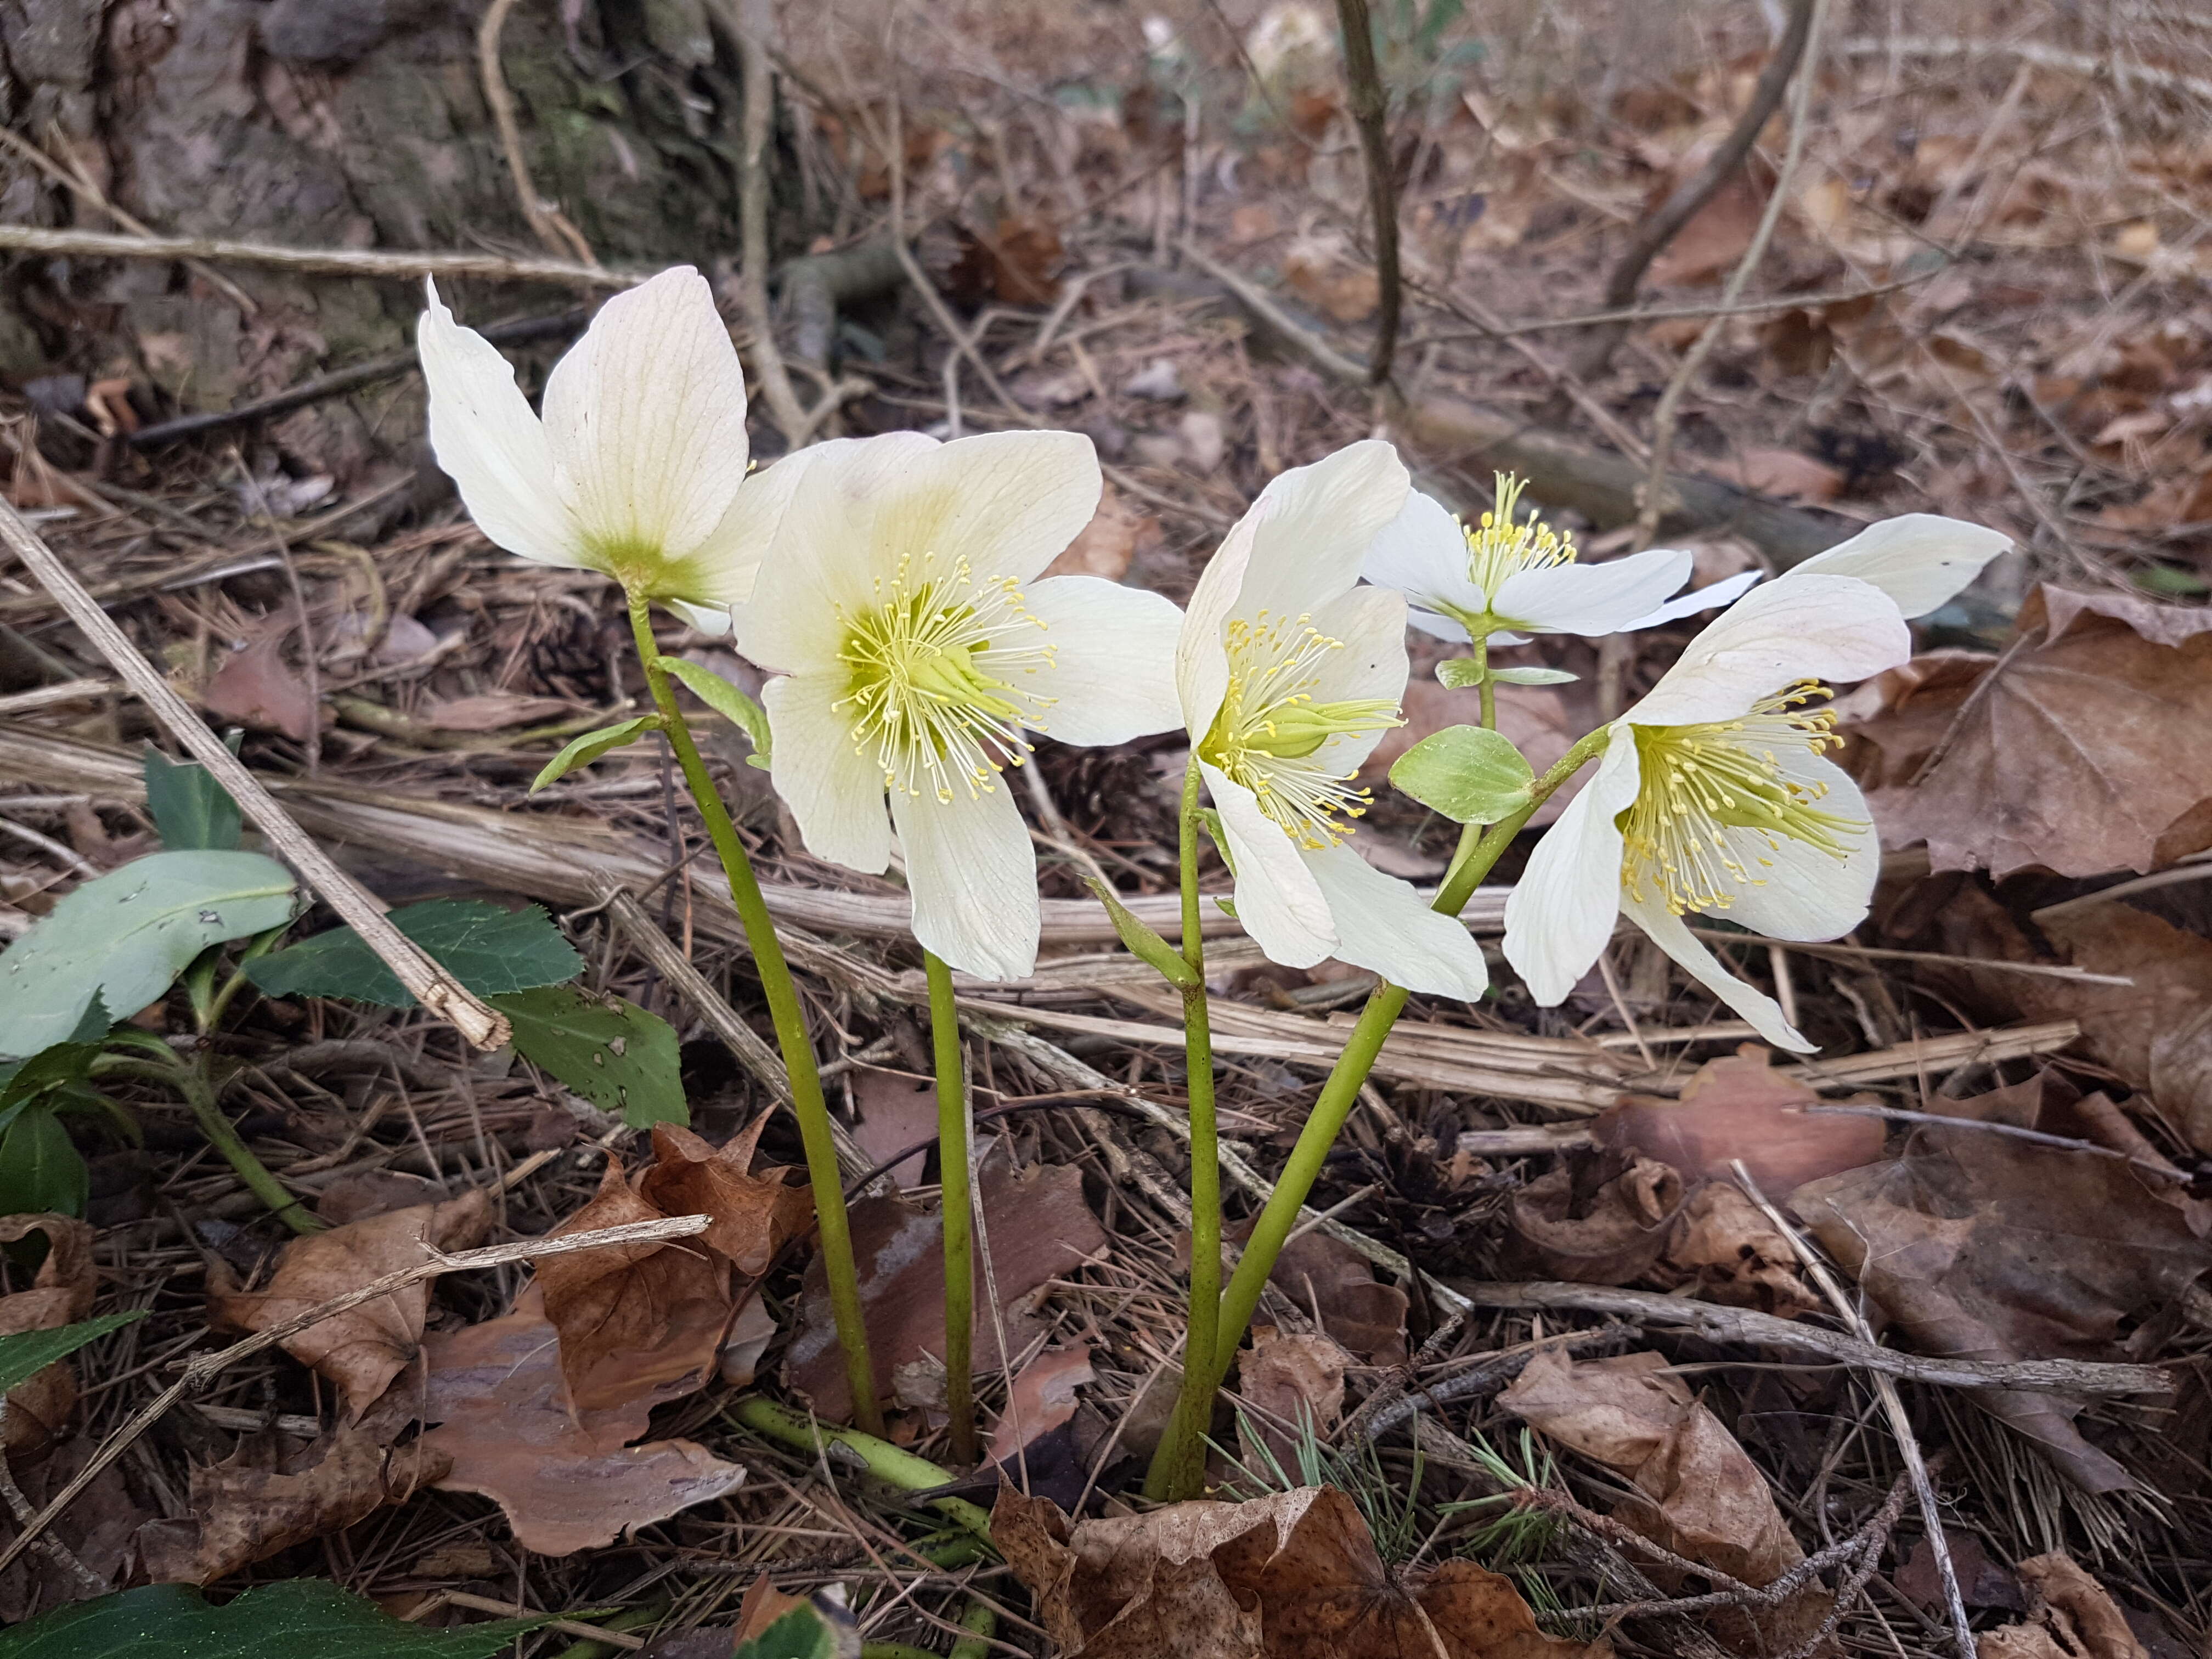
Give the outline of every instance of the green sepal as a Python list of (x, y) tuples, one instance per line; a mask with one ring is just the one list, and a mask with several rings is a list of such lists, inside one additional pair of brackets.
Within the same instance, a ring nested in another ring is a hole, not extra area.
[(660, 731), (663, 723), (659, 714), (637, 717), (581, 734), (567, 744), (532, 781), (528, 793), (535, 793), (571, 771), (590, 764), (612, 750), (626, 745), (647, 731)]
[(1496, 823), (1528, 804), (1534, 781), (1533, 769), (1510, 740), (1496, 731), (1462, 724), (1439, 732), (1413, 745), (1390, 767), (1389, 778), (1398, 790), (1456, 823)]
[(681, 659), (663, 656), (656, 658), (654, 667), (681, 682), (712, 709), (743, 729), (755, 750), (748, 763), (765, 769), (771, 763), (772, 742), (768, 717), (761, 704), (735, 684), (708, 669)]

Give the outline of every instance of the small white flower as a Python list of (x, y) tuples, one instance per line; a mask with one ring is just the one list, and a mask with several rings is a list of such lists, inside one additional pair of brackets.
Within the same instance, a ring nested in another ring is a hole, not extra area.
[(1656, 549), (1593, 565), (1579, 564), (1574, 543), (1539, 520), (1522, 520), (1517, 513), (1521, 481), (1502, 474), (1497, 479), (1497, 507), (1468, 527), (1435, 500), (1417, 492), (1371, 545), (1362, 573), (1370, 582), (1406, 593), (1415, 628), (1450, 641), (1552, 633), (1595, 637), (1655, 623), (1728, 603), (1758, 579), (1753, 572), (1668, 602), (1692, 573), (1693, 555), (1683, 550)]
[(434, 451), (484, 535), (506, 550), (545, 564), (597, 570), (670, 607), (709, 633), (727, 630), (727, 606), (749, 593), (763, 548), (801, 469), (792, 459), (749, 477), (743, 371), (703, 276), (678, 266), (608, 301), (547, 379), (542, 421), (517, 387), (512, 367), (490, 342), (457, 324), (431, 284), (416, 340), (429, 394), (429, 433)]
[(1075, 744), (1113, 744), (1177, 725), (1172, 664), (1181, 612), (1166, 598), (1090, 576), (1036, 578), (1092, 518), (1103, 484), (1090, 440), (1059, 432), (988, 434), (947, 444), (910, 431), (810, 448), (749, 600), (733, 610), (739, 650), (780, 675), (763, 691), (773, 736), (773, 779), (814, 855), (868, 873), (886, 869), (896, 827), (920, 942), (952, 966), (987, 978), (1021, 978), (1034, 968), (1040, 924), (1033, 850), (1025, 823), (1000, 774), (1027, 758), (1031, 731)]
[(1823, 752), (1836, 743), (1828, 713), (1808, 706), (1832, 682), (1857, 681), (1905, 659), (1911, 647), (1902, 606), (1921, 612), (1947, 602), (2009, 542), (1998, 533), (1922, 514), (1883, 524), (1752, 593), (1705, 628), (1649, 694), (1617, 720), (1596, 772), (1536, 848), (1507, 903), (1504, 952), (1540, 1006), (1558, 1005), (1595, 962), (1624, 913), (1694, 977), (1778, 1047), (1811, 1051), (1771, 999), (1730, 975), (1684, 921), (1691, 914), (1719, 914), (1760, 935), (1798, 941), (1837, 938), (1863, 919), (1881, 862), (1879, 843), (1860, 790)]
[(1460, 921), (1431, 910), (1408, 885), (1375, 871), (1345, 840), (1369, 798), (1351, 781), (1386, 729), (1396, 725), (1408, 673), (1404, 598), (1387, 588), (1355, 586), (1367, 547), (1399, 512), (1407, 489), (1407, 473), (1389, 444), (1370, 440), (1274, 478), (1230, 533), (1197, 584), (1176, 651), (1175, 673), (1184, 718), (1234, 866), (1237, 916), (1272, 961), (1306, 968), (1332, 956), (1371, 969), (1413, 991), (1474, 1000), (1488, 981), (1480, 951)]

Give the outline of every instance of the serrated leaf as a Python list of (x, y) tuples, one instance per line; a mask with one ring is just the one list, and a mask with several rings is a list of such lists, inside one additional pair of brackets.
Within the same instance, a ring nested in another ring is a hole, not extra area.
[(688, 1109), (681, 1086), (678, 1040), (673, 1028), (658, 1017), (621, 999), (600, 1000), (574, 986), (558, 985), (489, 999), (512, 1022), (515, 1050), (592, 1103), (622, 1115), (631, 1127), (646, 1127), (655, 1122), (689, 1123)]
[[(239, 848), (242, 828), (241, 811), (222, 786), (197, 762), (175, 763), (150, 747), (144, 757), (143, 773), (149, 811), (166, 849), (230, 851)], [(235, 754), (238, 733), (228, 740)]]
[(703, 666), (683, 659), (664, 656), (657, 659), (657, 666), (682, 683), (710, 708), (744, 730), (755, 750), (752, 760), (766, 766), (772, 757), (771, 736), (767, 715), (760, 704), (739, 687)]
[(57, 1328), (26, 1331), (0, 1336), (0, 1395), (3, 1395), (46, 1367), (89, 1343), (145, 1316), (147, 1310), (140, 1309), (101, 1316)]
[(1085, 877), (1086, 884), (1107, 910), (1116, 932), (1126, 948), (1180, 988), (1195, 988), (1202, 981), (1183, 957), (1158, 933), (1121, 904), (1114, 890), (1094, 878)]
[(851, 1638), (812, 1605), (803, 1605), (787, 1611), (759, 1634), (737, 1647), (732, 1659), (847, 1659), (848, 1655), (858, 1655), (861, 1650), (856, 1634)]
[(658, 715), (638, 717), (584, 733), (568, 743), (533, 780), (528, 793), (535, 793), (574, 769), (591, 764), (607, 752), (632, 742), (647, 729), (659, 730), (661, 723)]
[(187, 850), (153, 854), (77, 887), (0, 957), (0, 1055), (32, 1055), (76, 1032), (96, 993), (111, 1012), (127, 1015), (157, 1000), (203, 950), (216, 944), (261, 933), (287, 922), (295, 911), (295, 883), (283, 866), (261, 854), (240, 851)]
[[(471, 991), (481, 996), (500, 995), (556, 984), (576, 976), (584, 963), (542, 908), (534, 906), (514, 911), (479, 901), (434, 900), (392, 911), (387, 919)], [(266, 994), (341, 997), (393, 1007), (412, 1007), (416, 1000), (353, 929), (340, 927), (246, 964), (248, 980)]]
[(1580, 678), (1577, 674), (1563, 670), (1535, 666), (1513, 666), (1492, 670), (1491, 678), (1499, 683), (1531, 686), (1545, 686), (1573, 683)]
[(51, 1212), (82, 1218), (88, 1195), (88, 1170), (50, 1103), (43, 1100), (24, 1103), (0, 1132), (0, 1215)]
[(553, 1613), (434, 1630), (399, 1620), (365, 1599), (324, 1580), (296, 1580), (255, 1586), (220, 1607), (210, 1605), (196, 1588), (173, 1584), (146, 1586), (67, 1606), (0, 1633), (0, 1659), (492, 1659), (521, 1634), (547, 1624)]
[(1496, 731), (1465, 725), (1447, 728), (1412, 746), (1389, 769), (1390, 781), (1400, 791), (1457, 823), (1496, 823), (1527, 803), (1534, 778), (1532, 768), (1510, 741)]

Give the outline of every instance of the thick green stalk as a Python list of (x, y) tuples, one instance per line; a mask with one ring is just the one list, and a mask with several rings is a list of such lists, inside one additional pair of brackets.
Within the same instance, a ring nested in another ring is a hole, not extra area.
[(871, 1432), (882, 1432), (883, 1422), (869, 1352), (849, 1228), (830, 1121), (799, 997), (747, 853), (696, 747), (659, 659), (646, 597), (629, 592), (629, 618), (647, 684), (667, 736), (721, 863), (763, 986), (787, 1076), (804, 1145), (830, 1296), (843, 1352), (856, 1424)]
[(1221, 1291), (1220, 1255), (1221, 1226), (1219, 1158), (1209, 1006), (1205, 984), (1200, 896), (1198, 885), (1200, 765), (1194, 754), (1188, 767), (1181, 808), (1179, 836), (1182, 955), (1194, 976), (1182, 988), (1190, 1137), (1191, 1255), (1184, 1371), (1174, 1419), (1188, 1429), (1175, 1443), (1172, 1456), (1156, 1462), (1147, 1480), (1147, 1494), (1158, 1501), (1199, 1496), (1204, 1486), (1204, 1431), (1211, 1419), (1213, 1397), (1219, 1381), (1206, 1361), (1215, 1346)]
[[(1271, 1195), (1256, 1223), (1223, 1298), (1208, 1389), (1217, 1388), (1233, 1363), (1279, 1254), (1299, 1220), (1301, 1210), (1410, 993), (1386, 981), (1377, 986), (1326, 1081)], [(1440, 890), (1432, 908), (1455, 917), (1538, 807), (1585, 763), (1604, 749), (1611, 731), (1602, 727), (1577, 742), (1536, 784), (1526, 805), (1483, 832), (1470, 855), (1460, 860)], [(1203, 1432), (1203, 1424), (1188, 1421), (1179, 1396), (1176, 1413), (1154, 1459), (1147, 1486), (1173, 1463), (1177, 1440)], [(1187, 1354), (1186, 1374), (1194, 1368)]]
[(947, 1659), (987, 1659), (991, 1650), (991, 1638), (996, 1635), (998, 1622), (996, 1610), (989, 1602), (979, 1598), (972, 1601), (959, 1622), (967, 1634), (957, 1640), (947, 1656)]
[(925, 951), (937, 1086), (942, 1230), (945, 1278), (946, 1395), (951, 1450), (956, 1462), (973, 1466), (979, 1457), (972, 1380), (972, 1339), (974, 1322), (972, 1225), (968, 1104), (955, 994), (950, 968), (933, 953)]
[[(171, 1088), (185, 1098), (204, 1136), (225, 1159), (248, 1189), (295, 1234), (307, 1235), (323, 1231), (325, 1225), (258, 1158), (222, 1110), (203, 1053), (187, 1060), (174, 1056), (173, 1051), (161, 1058), (141, 1060), (104, 1054), (94, 1063), (94, 1076), (126, 1076)], [(155, 1049), (154, 1044), (144, 1045), (150, 1054)]]
[[(957, 1477), (947, 1470), (872, 1435), (823, 1424), (762, 1396), (755, 1395), (742, 1401), (729, 1414), (741, 1425), (812, 1455), (836, 1445), (857, 1456), (871, 1474), (904, 1492), (926, 1492), (951, 1484)], [(970, 1501), (955, 1497), (929, 1498), (928, 1503), (942, 1515), (988, 1544), (990, 1540), (989, 1513)]]

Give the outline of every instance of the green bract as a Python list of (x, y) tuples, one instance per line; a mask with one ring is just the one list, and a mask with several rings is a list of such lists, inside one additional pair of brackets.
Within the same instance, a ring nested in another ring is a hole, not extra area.
[(1568, 671), (1535, 666), (1510, 666), (1490, 670), (1490, 678), (1498, 683), (1536, 686), (1560, 684), (1575, 682), (1580, 677)]
[(658, 715), (641, 716), (581, 734), (568, 743), (533, 780), (529, 792), (534, 793), (571, 771), (591, 763), (605, 754), (631, 742), (647, 730), (660, 730), (661, 722)]
[(264, 854), (241, 851), (182, 850), (155, 853), (79, 886), (0, 957), (0, 1055), (29, 1056), (71, 1036), (96, 993), (117, 1015), (129, 1015), (160, 997), (200, 952), (213, 945), (269, 931), (289, 921), (295, 910), (295, 882), (284, 866)]
[(767, 716), (760, 704), (735, 684), (704, 667), (683, 659), (663, 656), (657, 659), (657, 666), (690, 689), (713, 709), (740, 727), (746, 734), (755, 751), (747, 763), (764, 769), (770, 764), (771, 737)]
[(1413, 745), (1390, 768), (1390, 781), (1401, 792), (1457, 823), (1494, 823), (1510, 815), (1528, 801), (1534, 780), (1532, 769), (1511, 742), (1496, 731), (1463, 725), (1447, 728)]

